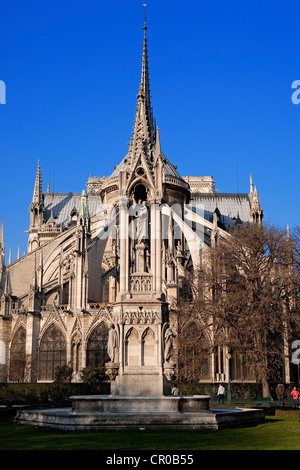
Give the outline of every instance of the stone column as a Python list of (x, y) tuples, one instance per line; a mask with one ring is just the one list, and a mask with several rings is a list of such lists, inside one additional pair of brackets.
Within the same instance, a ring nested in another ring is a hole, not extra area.
[(156, 239), (156, 205), (154, 201), (152, 201), (151, 204), (151, 228), (150, 232), (151, 248), (151, 255), (150, 259), (151, 263), (152, 283), (152, 286), (153, 292), (156, 292), (156, 264), (157, 260), (156, 253), (157, 248)]
[(124, 326), (122, 318), (121, 321), (119, 325), (120, 329), (119, 348), (119, 374), (121, 375), (123, 374), (124, 364)]
[(158, 341), (157, 348), (158, 346), (157, 355), (157, 365), (158, 367), (162, 367), (164, 360), (163, 362), (162, 351), (163, 351), (162, 346), (162, 321), (160, 321), (158, 327), (158, 332), (157, 330), (158, 337)]
[(113, 276), (109, 276), (109, 302), (111, 303), (115, 302), (116, 298), (116, 278)]
[(66, 343), (66, 362), (67, 364), (71, 364), (72, 362), (72, 338), (68, 337)]
[(156, 212), (155, 214), (156, 218), (155, 231), (156, 253), (156, 264), (155, 269), (156, 287), (155, 291), (156, 291), (159, 298), (161, 297), (161, 293), (162, 287), (161, 289), (162, 273), (162, 246), (161, 242), (162, 238), (161, 230), (162, 230), (161, 218), (161, 214), (160, 209), (158, 204), (156, 204)]
[(2, 316), (0, 318), (0, 383), (5, 383), (8, 379), (8, 374), (9, 352), (9, 344), (11, 339), (12, 323), (12, 317), (6, 318)]
[(120, 290), (118, 296), (120, 300), (124, 296), (128, 289), (128, 271), (128, 255), (128, 222), (127, 197), (120, 197), (119, 218), (119, 232), (120, 254)]
[(72, 267), (72, 270), (69, 277), (69, 303), (68, 307), (71, 311), (73, 309), (74, 303), (74, 293), (75, 275)]
[(40, 326), (40, 320), (38, 316), (33, 312), (28, 312), (27, 316), (26, 333), (25, 358), (26, 356), (25, 375), (25, 382), (30, 383), (37, 381), (38, 357), (38, 337)]
[(77, 254), (76, 259), (76, 268), (75, 289), (75, 306), (77, 309), (81, 309), (82, 305), (82, 285), (83, 275), (82, 277), (83, 271), (82, 260), (82, 256), (81, 256)]
[(81, 359), (81, 370), (85, 368), (87, 365), (86, 360), (87, 362), (87, 341), (84, 341), (82, 337)]

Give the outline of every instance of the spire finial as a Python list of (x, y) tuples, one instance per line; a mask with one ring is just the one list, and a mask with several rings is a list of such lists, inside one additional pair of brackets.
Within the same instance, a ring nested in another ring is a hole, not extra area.
[(147, 4), (143, 4), (144, 8), (144, 28), (143, 28), (146, 32), (147, 28), (146, 23), (146, 19), (147, 11), (146, 10)]
[(143, 4), (145, 8), (144, 15), (145, 15), (143, 28), (144, 30), (142, 57), (141, 78), (137, 98), (138, 99), (135, 119), (134, 124), (134, 130), (132, 134), (131, 142), (129, 145), (132, 158), (134, 159), (136, 147), (138, 142), (141, 143), (141, 137), (144, 145), (145, 141), (149, 148), (149, 154), (153, 149), (155, 138), (155, 130), (153, 126), (153, 110), (151, 105), (150, 84), (149, 74), (148, 57), (147, 37), (146, 32), (147, 28), (146, 23), (146, 4)]
[(3, 226), (3, 218), (1, 221), (0, 238), (0, 274), (2, 269), (4, 265), (4, 243)]
[(155, 150), (156, 160), (161, 154), (161, 150), (160, 139), (159, 128), (157, 125), (156, 130), (156, 137)]

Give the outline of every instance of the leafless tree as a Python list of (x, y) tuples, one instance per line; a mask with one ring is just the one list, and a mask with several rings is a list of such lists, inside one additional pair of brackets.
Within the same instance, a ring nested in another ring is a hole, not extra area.
[[(245, 227), (237, 227), (226, 237), (218, 239), (217, 243), (206, 252), (206, 258), (201, 269), (187, 280), (188, 291), (193, 293), (193, 299), (182, 298), (178, 305), (179, 359), (180, 362), (180, 348), (193, 349), (198, 352), (193, 356), (198, 358), (199, 368), (203, 367), (203, 357), (220, 346), (243, 356), (249, 371), (262, 385), (263, 396), (270, 396), (269, 382), (283, 362), (283, 345), (290, 337), (299, 335), (299, 249), (300, 231), (296, 228), (292, 235), (275, 227), (250, 224)], [(190, 323), (197, 324), (193, 334), (186, 328)]]

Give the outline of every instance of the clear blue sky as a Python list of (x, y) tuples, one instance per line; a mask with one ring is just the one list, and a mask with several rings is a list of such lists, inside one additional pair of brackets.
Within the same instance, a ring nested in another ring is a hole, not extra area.
[[(299, 225), (299, 154), (300, 106), (292, 103), (292, 81), (300, 79), (300, 1), (252, 0), (180, 1), (148, 0), (147, 15), (152, 104), (161, 135), (162, 150), (182, 175), (212, 175), (220, 192), (248, 192), (251, 171), (258, 189), (266, 220), (284, 227)], [(90, 175), (108, 176), (126, 154), (132, 130), (140, 75), (143, 31), (143, 2), (135, 0), (95, 1), (15, 1), (2, 3), (0, 21), (0, 79), (6, 83), (6, 105), (0, 105), (0, 194), (1, 200), (0, 219), (4, 219), (4, 232), (7, 252), (12, 246), (12, 258), (16, 260), (18, 243), (22, 252), (27, 249), (28, 209), (31, 201), (37, 164), (40, 158), (44, 191), (49, 179), (52, 190), (64, 192), (82, 192)]]

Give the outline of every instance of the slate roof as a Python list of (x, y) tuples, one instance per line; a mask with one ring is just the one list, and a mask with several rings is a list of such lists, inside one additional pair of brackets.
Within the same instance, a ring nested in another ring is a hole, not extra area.
[[(75, 208), (79, 214), (80, 207), (81, 193), (44, 193), (44, 204), (45, 208), (44, 217), (46, 223), (51, 217), (51, 209), (54, 218), (57, 225), (64, 225), (68, 224), (71, 220), (71, 211)], [(88, 205), (89, 215), (91, 216), (95, 214), (102, 209), (102, 205), (101, 200), (99, 196), (89, 195), (88, 200)]]
[(172, 164), (171, 164), (169, 160), (164, 156), (163, 163), (164, 161), (164, 173), (167, 175), (173, 176), (181, 180), (186, 183), (186, 182), (182, 177), (177, 171), (175, 166)]
[[(195, 193), (189, 205), (195, 207), (197, 212), (208, 221), (212, 222), (214, 213), (216, 209), (219, 211), (219, 219), (220, 223), (225, 229), (229, 229), (234, 226), (238, 218), (244, 223), (249, 221), (249, 215), (250, 207), (248, 194), (244, 193), (240, 194), (220, 193), (207, 194), (203, 193)], [(51, 209), (57, 225), (67, 225), (71, 220), (71, 213), (75, 207), (78, 213), (80, 208), (81, 193), (73, 193), (44, 193), (44, 204), (45, 208), (44, 217), (46, 223), (51, 218)], [(100, 212), (103, 208), (100, 196), (93, 195), (89, 195), (88, 200), (88, 205), (89, 215), (92, 216)]]
[(124, 158), (119, 164), (115, 166), (115, 168), (113, 172), (109, 177), (110, 178), (112, 178), (117, 177), (122, 169), (125, 168), (126, 163), (125, 162), (126, 157), (124, 157)]
[(214, 213), (217, 208), (220, 214), (219, 219), (220, 222), (227, 230), (234, 226), (238, 218), (245, 223), (249, 221), (250, 207), (249, 196), (245, 193), (236, 194), (224, 193), (215, 193), (211, 194), (199, 193), (194, 194), (190, 205), (194, 206), (199, 205), (197, 212), (208, 221), (212, 222)]

